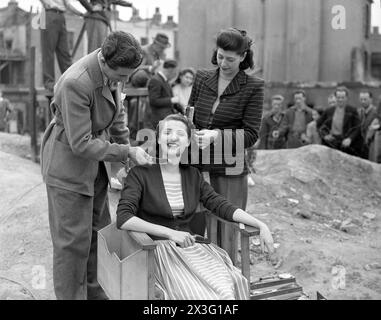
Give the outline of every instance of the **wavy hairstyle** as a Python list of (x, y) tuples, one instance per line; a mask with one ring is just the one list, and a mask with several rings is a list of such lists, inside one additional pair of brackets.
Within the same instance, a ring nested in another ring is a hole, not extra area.
[(119, 67), (128, 68), (136, 68), (142, 63), (143, 57), (143, 52), (141, 47), (139, 43), (136, 39), (132, 34), (121, 31), (116, 31), (109, 34), (104, 41), (101, 48), (101, 52), (107, 64), (110, 68), (115, 70)]
[(240, 70), (253, 69), (254, 67), (254, 55), (253, 51), (251, 47), (253, 43), (252, 38), (248, 37), (246, 31), (234, 28), (230, 28), (225, 30), (221, 30), (217, 36), (216, 43), (216, 48), (214, 49), (211, 61), (213, 65), (218, 65), (217, 60), (217, 52), (218, 48), (228, 51), (232, 51), (240, 55), (246, 54), (245, 59), (241, 62), (239, 66)]

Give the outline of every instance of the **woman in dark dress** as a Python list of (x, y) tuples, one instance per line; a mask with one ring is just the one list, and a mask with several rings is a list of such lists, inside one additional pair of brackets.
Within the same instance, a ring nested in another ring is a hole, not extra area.
[[(254, 76), (246, 74), (245, 70), (253, 69), (254, 65), (252, 47), (252, 40), (247, 36), (245, 31), (231, 28), (221, 31), (217, 37), (216, 46), (212, 58), (212, 63), (218, 67), (211, 70), (199, 70), (196, 75), (189, 103), (190, 106), (194, 106), (194, 124), (198, 130), (195, 137), (201, 151), (197, 166), (201, 171), (209, 173), (210, 183), (216, 192), (224, 196), (227, 200), (245, 210), (247, 204), (249, 167), (245, 161), (245, 149), (252, 147), (258, 139), (261, 122), (264, 96), (264, 81)], [(235, 260), (237, 249), (237, 232), (231, 228), (226, 239), (219, 239), (219, 244), (228, 251), (231, 258)], [(206, 157), (202, 154), (210, 154), (210, 159)]]

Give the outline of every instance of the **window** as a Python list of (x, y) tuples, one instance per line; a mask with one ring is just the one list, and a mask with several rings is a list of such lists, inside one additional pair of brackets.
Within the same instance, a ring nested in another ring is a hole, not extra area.
[(371, 26), (371, 6), (368, 2), (365, 6), (365, 10), (364, 25), (364, 33), (365, 39), (369, 39)]
[(374, 78), (381, 80), (381, 52), (376, 52), (378, 53), (372, 53), (371, 58), (371, 73)]
[(0, 31), (0, 49), (4, 48), (4, 35), (2, 31)]
[(5, 48), (8, 50), (12, 50), (12, 46), (13, 42), (12, 39), (9, 39), (5, 40)]

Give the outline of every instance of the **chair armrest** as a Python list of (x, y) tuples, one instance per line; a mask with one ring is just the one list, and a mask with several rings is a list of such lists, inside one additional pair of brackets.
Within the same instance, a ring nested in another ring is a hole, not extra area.
[(130, 231), (126, 231), (128, 234), (136, 243), (142, 250), (153, 250), (156, 248), (156, 244), (149, 236), (149, 235), (143, 232)]
[(257, 236), (260, 234), (260, 230), (257, 228), (245, 225), (243, 229), (241, 229), (240, 224), (235, 222), (228, 221), (222, 218), (212, 214), (210, 211), (205, 212), (210, 219), (214, 219), (223, 223), (231, 226), (238, 230), (239, 232), (250, 237), (251, 236)]

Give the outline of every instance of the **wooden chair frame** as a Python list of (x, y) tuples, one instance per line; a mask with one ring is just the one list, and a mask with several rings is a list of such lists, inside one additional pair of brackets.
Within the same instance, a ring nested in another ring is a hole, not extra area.
[[(98, 281), (110, 299), (155, 300), (154, 252), (156, 245), (154, 241), (145, 233), (131, 231), (119, 230), (113, 225), (105, 228), (111, 239), (117, 232), (120, 238), (106, 241), (102, 229), (98, 236)], [(239, 232), (241, 240), (241, 264), (242, 274), (247, 278), (250, 284), (250, 237), (259, 235), (259, 229), (246, 226), (242, 228), (239, 224), (227, 221), (208, 212), (207, 215), (207, 231), (208, 237), (215, 245), (217, 241), (217, 222), (221, 222), (223, 226), (229, 225)], [(132, 261), (125, 261), (129, 259)]]

